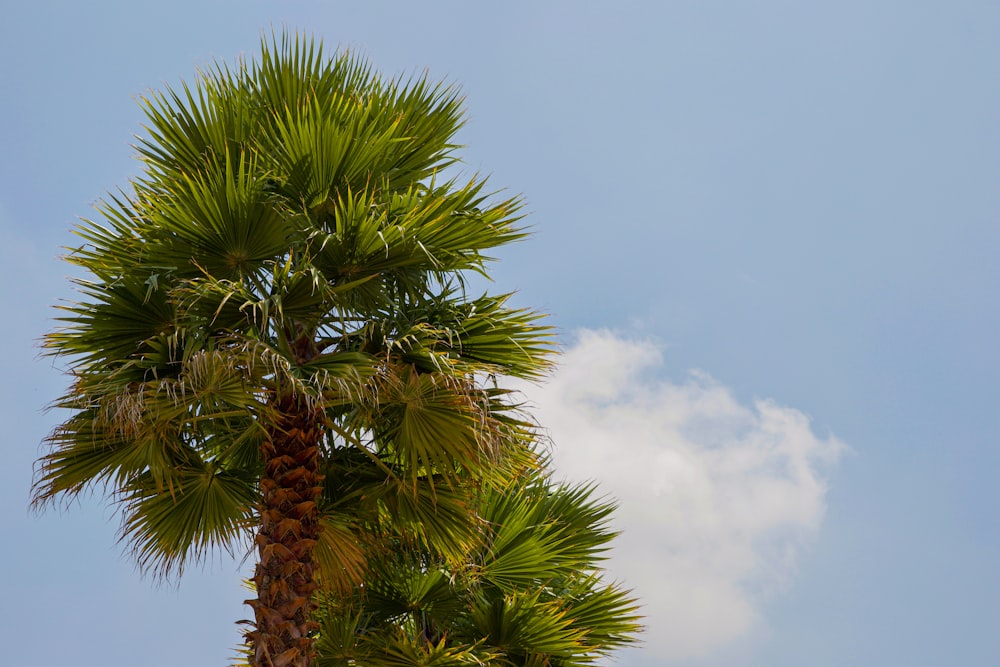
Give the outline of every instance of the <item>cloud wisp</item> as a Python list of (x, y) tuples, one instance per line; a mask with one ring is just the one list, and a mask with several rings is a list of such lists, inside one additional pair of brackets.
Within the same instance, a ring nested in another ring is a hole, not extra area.
[(644, 653), (663, 661), (705, 656), (742, 637), (761, 622), (760, 603), (789, 584), (795, 572), (796, 558), (821, 526), (827, 488), (823, 473), (834, 465), (845, 447), (834, 437), (817, 437), (804, 413), (766, 399), (743, 405), (726, 387), (702, 372), (691, 372), (680, 384), (654, 376), (662, 358), (659, 348), (652, 342), (626, 339), (607, 331), (582, 331), (562, 357), (559, 369), (545, 385), (519, 385), (540, 424), (552, 439), (556, 475), (574, 481), (595, 479), (603, 492), (621, 501), (614, 523), (621, 531), (608, 568), (642, 598), (647, 628)]

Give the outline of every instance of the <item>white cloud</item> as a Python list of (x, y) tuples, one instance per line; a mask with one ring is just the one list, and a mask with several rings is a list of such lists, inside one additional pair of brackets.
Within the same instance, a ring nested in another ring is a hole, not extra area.
[(760, 621), (760, 602), (785, 586), (794, 574), (796, 556), (818, 529), (824, 515), (826, 487), (822, 471), (835, 462), (845, 446), (833, 437), (817, 437), (804, 413), (764, 399), (744, 406), (727, 388), (701, 372), (692, 372), (681, 384), (662, 379), (650, 373), (662, 362), (659, 347), (649, 342), (625, 339), (607, 331), (584, 331), (563, 356), (557, 373), (544, 386), (519, 386), (534, 407), (534, 415), (554, 440), (553, 458), (559, 474), (571, 480), (597, 479), (601, 491), (620, 499), (615, 525), (622, 530), (609, 569), (641, 596), (646, 616), (645, 651), (662, 661), (704, 656), (747, 634)]

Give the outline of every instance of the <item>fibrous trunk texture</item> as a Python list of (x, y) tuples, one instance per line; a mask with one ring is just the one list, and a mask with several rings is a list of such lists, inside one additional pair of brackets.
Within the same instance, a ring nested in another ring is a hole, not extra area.
[(314, 606), (312, 599), (316, 586), (312, 555), (319, 533), (318, 506), (323, 476), (319, 469), (319, 442), (322, 435), (315, 410), (294, 399), (278, 400), (282, 419), (270, 429), (269, 436), (262, 446), (264, 469), (261, 484), (260, 526), (256, 541), (259, 558), (254, 577), (258, 599), (246, 601), (255, 611), (255, 628), (246, 635), (252, 654), (253, 664), (258, 667), (309, 667), (313, 660), (313, 640), (309, 635), (319, 627), (310, 617)]

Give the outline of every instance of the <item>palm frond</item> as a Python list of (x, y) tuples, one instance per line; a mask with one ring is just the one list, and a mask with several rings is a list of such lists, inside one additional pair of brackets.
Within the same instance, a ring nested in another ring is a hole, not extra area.
[(294, 216), (269, 195), (259, 159), (245, 149), (233, 155), (225, 146), (220, 168), (202, 173), (178, 173), (170, 180), (161, 177), (155, 184), (138, 186), (135, 204), (148, 227), (145, 242), (152, 245), (145, 250), (160, 263), (175, 266), (177, 276), (196, 276), (207, 273), (217, 278), (236, 278), (261, 271), (263, 262), (286, 255), (300, 226)]
[(488, 652), (476, 650), (475, 646), (465, 645), (450, 645), (444, 638), (435, 644), (416, 639), (408, 633), (400, 632), (377, 644), (378, 650), (370, 653), (379, 656), (366, 663), (379, 667), (482, 667), (489, 664), (491, 657)]
[(540, 591), (512, 593), (500, 596), (483, 596), (472, 609), (470, 619), (478, 636), (484, 637), (487, 644), (504, 648), (504, 652), (511, 658), (524, 659), (536, 655), (559, 658), (572, 658), (583, 646), (584, 633), (572, 626), (572, 618), (567, 615), (558, 601), (542, 601)]
[(366, 536), (359, 526), (353, 523), (353, 518), (345, 516), (341, 513), (328, 513), (321, 515), (322, 530), (313, 557), (319, 568), (318, 582), (321, 589), (343, 595), (362, 584), (368, 571), (368, 560), (365, 542)]
[(595, 657), (610, 655), (614, 650), (634, 644), (636, 634), (642, 631), (640, 607), (629, 591), (615, 584), (602, 585), (598, 576), (593, 574), (581, 577), (573, 581), (571, 589), (561, 591), (559, 596), (572, 620), (573, 627), (584, 632), (587, 646)]
[(131, 481), (124, 491), (120, 502), (123, 515), (122, 539), (129, 543), (141, 568), (161, 575), (180, 574), (189, 560), (200, 561), (219, 548), (232, 556), (250, 546), (250, 528), (253, 524), (253, 509), (258, 496), (253, 479), (209, 464), (189, 465), (170, 473), (165, 486), (146, 473)]

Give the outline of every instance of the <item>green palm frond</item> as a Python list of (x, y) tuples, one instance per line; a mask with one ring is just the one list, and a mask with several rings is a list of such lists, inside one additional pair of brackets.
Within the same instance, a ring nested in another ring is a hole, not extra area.
[(317, 208), (341, 191), (363, 185), (375, 174), (385, 173), (393, 166), (395, 145), (407, 140), (399, 135), (400, 124), (397, 118), (386, 123), (381, 105), (377, 101), (339, 97), (334, 106), (324, 104), (313, 96), (299, 106), (277, 109), (271, 119), (272, 132), (266, 139), (271, 142), (260, 147), (274, 159), (279, 191), (290, 200), (300, 202), (305, 210)]
[(588, 648), (594, 657), (609, 655), (615, 650), (635, 643), (635, 635), (642, 630), (640, 607), (629, 591), (615, 584), (607, 585), (601, 583), (598, 576), (591, 574), (571, 579), (567, 589), (558, 592), (558, 596), (563, 602), (574, 628), (583, 631)]
[(356, 521), (356, 517), (347, 516), (342, 512), (327, 512), (320, 517), (322, 529), (313, 557), (319, 567), (318, 584), (322, 590), (341, 595), (350, 593), (355, 587), (362, 585), (368, 570), (368, 546), (365, 542), (371, 539)]
[(476, 650), (472, 645), (450, 645), (443, 639), (436, 643), (430, 643), (415, 639), (407, 633), (401, 631), (386, 641), (375, 650), (371, 651), (368, 664), (380, 667), (480, 667), (490, 664), (489, 652)]
[(159, 483), (147, 474), (132, 480), (120, 500), (123, 515), (122, 538), (131, 545), (137, 561), (144, 569), (162, 574), (181, 573), (189, 560), (200, 561), (219, 548), (232, 556), (243, 552), (248, 546), (256, 491), (253, 477), (228, 471), (211, 464), (194, 465), (171, 471), (169, 477)]
[(506, 308), (505, 304), (511, 295), (493, 297), (486, 295), (474, 300), (457, 303), (451, 299), (451, 292), (447, 290), (441, 295), (417, 305), (407, 313), (408, 321), (399, 327), (406, 330), (400, 340), (409, 342), (402, 357), (426, 372), (450, 372), (459, 375), (478, 372), (530, 379), (540, 379), (550, 367), (549, 360), (553, 347), (551, 328), (538, 323), (542, 316), (530, 310)]
[(180, 91), (154, 92), (139, 101), (148, 121), (144, 127), (148, 134), (136, 147), (145, 166), (148, 180), (163, 178), (170, 180), (179, 174), (204, 172), (220, 166), (220, 161), (230, 152), (237, 154), (245, 141), (255, 128), (254, 110), (239, 77), (222, 66), (201, 74), (195, 88), (183, 83)]
[(406, 366), (385, 375), (376, 391), (378, 396), (377, 413), (371, 417), (380, 454), (391, 457), (394, 463), (411, 472), (411, 476), (446, 473), (457, 465), (476, 469), (495, 454), (494, 433), (490, 432), (490, 424), (476, 395), (446, 376), (418, 373)]
[(320, 616), (319, 664), (349, 664), (324, 661), (328, 631), (336, 638), (337, 655), (365, 655), (357, 664), (381, 665), (385, 649), (368, 652), (373, 646), (385, 646), (404, 635), (412, 645), (426, 651), (451, 647), (487, 664), (516, 665), (591, 665), (614, 650), (632, 643), (640, 629), (636, 601), (618, 585), (604, 583), (599, 563), (601, 550), (612, 536), (606, 524), (611, 504), (593, 500), (593, 486), (559, 487), (538, 472), (509, 483), (503, 491), (467, 489), (485, 523), (476, 525), (478, 534), (462, 558), (445, 557), (430, 543), (390, 540), (388, 546), (370, 551), (364, 585), (357, 587), (352, 597), (326, 598)]
[(175, 313), (165, 294), (157, 290), (150, 291), (144, 279), (124, 278), (108, 284), (100, 284), (80, 279), (76, 282), (80, 293), (90, 300), (59, 307), (66, 314), (56, 319), (64, 326), (45, 338), (44, 343), (47, 353), (55, 355), (73, 355), (80, 365), (105, 366), (140, 356), (149, 350), (148, 341), (164, 334), (175, 332)]
[(474, 604), (469, 619), (473, 626), (475, 635), (483, 637), (486, 644), (503, 648), (508, 657), (515, 663), (535, 655), (566, 659), (586, 650), (583, 641), (585, 632), (573, 627), (572, 619), (558, 600), (543, 601), (541, 591), (511, 593), (497, 596), (484, 596)]
[[(89, 271), (104, 284), (113, 284), (116, 280), (129, 275), (142, 263), (144, 252), (144, 241), (136, 230), (141, 223), (128, 196), (122, 193), (118, 195), (109, 195), (108, 200), (98, 204), (97, 209), (103, 219), (99, 221), (84, 219), (74, 232), (84, 242), (82, 246), (68, 248), (67, 261)], [(162, 267), (163, 271), (172, 270), (177, 267)]]
[(355, 610), (353, 606), (339, 603), (330, 598), (322, 598), (315, 616), (323, 629), (316, 642), (317, 658), (315, 662), (318, 667), (355, 667), (359, 665), (376, 665), (372, 660), (379, 649), (359, 640), (359, 636), (363, 638), (369, 621), (362, 613)]
[(79, 412), (54, 430), (48, 439), (53, 449), (38, 462), (35, 483), (35, 503), (51, 502), (61, 497), (71, 498), (90, 488), (103, 485), (120, 486), (127, 484), (130, 478), (150, 468), (162, 468), (169, 464), (170, 449), (157, 440), (128, 437), (116, 429), (110, 428), (99, 419), (96, 408)]
[(175, 266), (178, 277), (206, 274), (219, 278), (236, 278), (261, 271), (263, 262), (285, 256), (302, 224), (267, 193), (267, 181), (262, 178), (261, 159), (246, 150), (234, 155), (226, 150), (221, 169), (192, 174), (178, 173), (172, 181), (138, 185), (134, 204), (146, 227), (147, 252), (163, 264)]
[(479, 575), (503, 590), (516, 590), (537, 585), (548, 580), (571, 575), (579, 570), (579, 563), (596, 564), (614, 533), (607, 529), (605, 522), (614, 508), (613, 504), (591, 502), (592, 486), (556, 487), (543, 481), (501, 490), (490, 490), (483, 503), (482, 516), (493, 527), (480, 555)]
[(440, 621), (447, 621), (463, 611), (464, 601), (453, 593), (449, 572), (445, 569), (426, 565), (414, 559), (404, 558), (380, 561), (373, 567), (365, 592), (366, 608), (372, 610), (373, 618), (382, 621), (401, 618), (413, 614), (432, 617)]
[(467, 489), (434, 484), (432, 479), (418, 479), (415, 484), (412, 480), (401, 480), (385, 485), (383, 492), (377, 495), (381, 514), (383, 535), (390, 528), (389, 535), (404, 543), (415, 545), (419, 548), (433, 549), (443, 558), (451, 562), (456, 562), (462, 559), (479, 536), (479, 523), (472, 511)]

